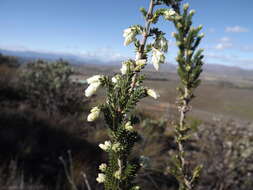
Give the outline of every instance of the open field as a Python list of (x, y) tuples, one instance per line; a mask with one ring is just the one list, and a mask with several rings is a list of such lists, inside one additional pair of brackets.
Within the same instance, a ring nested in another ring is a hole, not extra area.
[[(220, 75), (213, 73), (203, 72), (202, 83), (195, 93), (197, 98), (194, 100), (192, 105), (193, 109), (192, 113), (196, 117), (203, 120), (217, 119), (218, 118), (231, 119), (243, 121), (253, 121), (253, 82), (251, 77), (236, 76), (232, 77)], [(168, 117), (164, 115), (174, 112), (176, 97), (176, 92), (175, 90), (178, 84), (177, 76), (175, 71), (171, 72), (166, 71), (158, 72), (151, 72), (148, 67), (145, 73), (147, 77), (146, 85), (157, 90), (161, 97), (156, 101), (150, 98), (147, 98), (141, 101), (139, 108), (161, 116)], [(83, 80), (95, 74), (108, 74), (112, 76), (117, 72), (118, 67), (114, 66), (83, 66), (77, 70), (80, 71), (78, 78)], [(98, 96), (102, 98), (103, 94), (101, 90)]]

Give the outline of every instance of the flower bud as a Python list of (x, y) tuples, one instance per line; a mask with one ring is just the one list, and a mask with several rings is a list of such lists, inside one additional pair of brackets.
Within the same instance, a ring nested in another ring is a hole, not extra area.
[(191, 9), (189, 13), (191, 17), (192, 16), (194, 15), (196, 11), (193, 9), (192, 10)]
[(142, 67), (146, 65), (147, 60), (145, 59), (140, 59), (136, 61), (136, 65), (137, 65), (135, 69), (137, 71), (139, 71)]
[(191, 67), (188, 63), (186, 66), (186, 70), (188, 73), (191, 69)]
[(197, 37), (202, 38), (205, 36), (205, 33), (202, 33)]
[(189, 8), (189, 3), (187, 3), (183, 5), (183, 9), (186, 10)]
[(117, 179), (121, 179), (121, 172), (122, 171), (118, 170), (114, 173), (114, 177)]
[(126, 130), (132, 132), (134, 130), (133, 126), (132, 126), (130, 121), (129, 121), (124, 125), (126, 126), (124, 126)]
[(148, 95), (153, 98), (156, 99), (161, 96), (152, 89), (148, 89), (147, 92)]
[(91, 109), (91, 113), (88, 115), (87, 120), (87, 121), (91, 122), (95, 120), (99, 117), (99, 115), (101, 110), (99, 109), (101, 108), (95, 107)]
[(191, 50), (186, 50), (186, 52), (187, 56), (191, 56), (193, 53), (193, 51)]
[(117, 152), (121, 150), (122, 148), (120, 143), (114, 143), (112, 146), (112, 150), (115, 152)]
[(176, 28), (182, 28), (183, 26), (179, 21), (176, 26), (178, 27)]
[(167, 20), (173, 20), (176, 15), (176, 13), (173, 9), (169, 9), (169, 10), (164, 11), (164, 18)]
[(203, 26), (204, 25), (199, 25), (198, 28), (198, 30), (202, 30)]

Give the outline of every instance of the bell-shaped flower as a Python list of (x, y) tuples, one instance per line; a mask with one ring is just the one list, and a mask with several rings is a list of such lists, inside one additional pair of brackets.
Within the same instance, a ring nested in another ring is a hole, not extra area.
[(103, 172), (105, 172), (107, 167), (107, 164), (103, 163), (99, 166), (99, 170)]
[(105, 174), (101, 173), (99, 173), (97, 178), (96, 179), (97, 182), (100, 183), (104, 183), (106, 178)]
[(113, 77), (112, 77), (111, 81), (112, 79), (112, 82), (116, 84), (119, 80), (120, 79), (120, 75), (116, 74), (118, 75), (116, 75)]
[(133, 70), (134, 68), (133, 62), (128, 60), (129, 61), (122, 62), (122, 68), (120, 69), (122, 74), (125, 75), (127, 73), (128, 69)]
[(165, 61), (165, 57), (163, 53), (157, 49), (155, 48), (153, 48), (152, 62), (156, 70), (158, 70), (161, 63), (162, 65)]
[(91, 97), (94, 93), (95, 95), (95, 93), (98, 89), (101, 84), (100, 82), (98, 82), (90, 84), (86, 90), (85, 91), (85, 96), (87, 97)]
[(160, 36), (160, 37), (156, 39), (155, 44), (156, 49), (159, 49), (164, 52), (167, 52), (168, 48), (168, 43), (167, 39), (163, 36)]
[(97, 83), (95, 82), (100, 82), (100, 79), (104, 76), (102, 75), (95, 75), (87, 79), (86, 80), (88, 84)]
[(91, 113), (88, 115), (87, 120), (87, 121), (91, 122), (95, 120), (99, 117), (100, 111), (101, 111), (100, 108), (98, 108), (97, 106), (91, 109)]
[(151, 97), (155, 99), (159, 98), (160, 96), (156, 91), (152, 89), (148, 89), (147, 92), (147, 94)]
[(104, 144), (99, 144), (99, 146), (102, 150), (107, 151), (110, 149), (111, 149), (112, 143), (109, 141), (105, 141)]
[(125, 29), (123, 35), (124, 39), (125, 37), (124, 45), (126, 46), (133, 42), (134, 41), (135, 41), (137, 33), (136, 29), (134, 27), (130, 27), (130, 28)]
[(85, 91), (85, 96), (87, 97), (91, 97), (98, 89), (101, 84), (101, 79), (104, 77), (101, 75), (96, 75), (94, 76), (93, 76), (89, 78), (86, 80), (89, 85), (87, 89)]
[(126, 74), (128, 69), (127, 65), (123, 63), (122, 66), (122, 68), (120, 70), (123, 75), (125, 75)]

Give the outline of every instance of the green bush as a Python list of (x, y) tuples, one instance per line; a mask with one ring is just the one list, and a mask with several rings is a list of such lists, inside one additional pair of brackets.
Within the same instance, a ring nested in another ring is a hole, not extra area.
[(70, 77), (73, 73), (72, 69), (68, 62), (60, 60), (53, 62), (48, 62), (43, 60), (39, 60), (31, 63), (28, 63), (25, 69), (22, 73), (22, 85), (26, 93), (27, 98), (32, 107), (39, 108), (48, 112), (50, 115), (54, 113), (72, 114), (81, 113), (84, 100), (83, 96), (81, 92), (81, 86), (77, 84), (71, 83)]

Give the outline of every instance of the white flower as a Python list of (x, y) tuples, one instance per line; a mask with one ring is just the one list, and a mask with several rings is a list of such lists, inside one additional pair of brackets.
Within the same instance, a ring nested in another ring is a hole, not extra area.
[(177, 28), (182, 28), (184, 26), (180, 23), (177, 23), (176, 27), (177, 25)]
[(125, 75), (127, 72), (129, 68), (130, 70), (134, 69), (133, 64), (131, 61), (124, 61), (126, 62), (122, 62), (122, 68), (120, 69), (122, 74)]
[(112, 150), (116, 152), (120, 151), (121, 149), (122, 148), (120, 143), (116, 143), (112, 145)]
[(189, 8), (189, 3), (187, 3), (183, 5), (183, 9), (186, 10)]
[(149, 96), (154, 98), (155, 99), (159, 98), (161, 96), (159, 94), (152, 89), (148, 89), (147, 92), (147, 93)]
[(128, 69), (126, 64), (123, 63), (122, 66), (121, 70), (120, 68), (122, 74), (125, 75), (127, 73), (127, 69)]
[(140, 59), (136, 61), (136, 65), (135, 70), (137, 71), (141, 69), (146, 65), (147, 61), (146, 59)]
[(202, 33), (197, 37), (202, 38), (205, 36), (205, 33)]
[(96, 181), (99, 183), (101, 183), (105, 182), (105, 178), (106, 178), (105, 174), (101, 173), (99, 173), (97, 179), (96, 177)]
[(85, 96), (87, 97), (91, 97), (98, 89), (101, 84), (100, 82), (98, 82), (90, 84), (86, 90), (85, 91)]
[(95, 107), (91, 109), (91, 113), (88, 115), (87, 120), (87, 121), (91, 122), (97, 119), (99, 116), (101, 110), (97, 107)]
[(87, 79), (86, 80), (89, 85), (90, 84), (100, 82), (100, 79), (104, 76), (100, 75), (95, 75), (91, 77)]
[(99, 144), (99, 146), (102, 150), (107, 151), (111, 148), (112, 145), (110, 141), (105, 141), (104, 144)]
[(170, 10), (166, 10), (164, 13), (164, 18), (167, 20), (171, 20), (175, 17), (173, 16), (176, 16), (176, 12), (172, 9), (169, 9)]
[(134, 190), (140, 190), (140, 187), (139, 186), (135, 186), (131, 189)]
[(193, 9), (189, 11), (189, 13), (192, 17), (194, 15), (196, 11)]
[(141, 54), (142, 53), (138, 52), (136, 54), (136, 61), (140, 59), (141, 59)]
[(139, 66), (144, 66), (146, 64), (147, 60), (145, 59), (140, 59), (136, 61), (136, 65)]
[(104, 76), (100, 75), (97, 75), (93, 76), (87, 79), (87, 83), (89, 84), (88, 88), (85, 91), (85, 96), (88, 97), (92, 96), (97, 90), (101, 84), (101, 83), (100, 79)]
[(157, 40), (156, 44), (158, 48), (159, 46), (159, 50), (160, 49), (165, 52), (167, 52), (168, 48), (168, 42), (165, 37), (161, 37)]
[(159, 69), (159, 65), (163, 63), (164, 63), (165, 59), (165, 57), (163, 53), (157, 49), (155, 48), (151, 49), (153, 50), (152, 61), (155, 68), (157, 70)]
[(121, 179), (121, 171), (119, 170), (114, 173), (114, 177), (117, 179)]
[(124, 126), (127, 131), (133, 131), (134, 127), (133, 129), (133, 126), (132, 126), (130, 121), (129, 121), (124, 125), (126, 126)]
[(105, 172), (105, 171), (107, 167), (108, 166), (104, 163), (102, 163), (99, 167), (99, 169), (100, 171)]
[(133, 28), (128, 28), (124, 30), (123, 37), (125, 38), (124, 45), (126, 46), (130, 44), (130, 43), (134, 41), (137, 34), (136, 30)]
[(113, 83), (117, 83), (118, 79), (116, 77), (112, 77), (112, 81)]
[(193, 51), (191, 50), (186, 50), (186, 54), (187, 56), (191, 56), (193, 53)]

